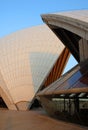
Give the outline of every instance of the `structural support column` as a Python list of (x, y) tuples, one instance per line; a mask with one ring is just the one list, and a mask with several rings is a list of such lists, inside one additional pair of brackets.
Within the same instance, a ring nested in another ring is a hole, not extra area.
[(74, 99), (75, 107), (75, 112), (79, 112), (79, 98), (75, 98), (77, 99)]
[(81, 39), (79, 42), (79, 46), (80, 58), (80, 62), (85, 60), (88, 59), (88, 41), (84, 39)]

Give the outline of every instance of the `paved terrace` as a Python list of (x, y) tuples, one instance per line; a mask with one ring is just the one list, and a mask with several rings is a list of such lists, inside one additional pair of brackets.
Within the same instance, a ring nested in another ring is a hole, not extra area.
[(60, 121), (55, 120), (44, 115), (41, 115), (31, 111), (14, 111), (4, 110), (0, 110), (0, 130), (88, 130), (88, 129), (81, 126), (67, 123)]

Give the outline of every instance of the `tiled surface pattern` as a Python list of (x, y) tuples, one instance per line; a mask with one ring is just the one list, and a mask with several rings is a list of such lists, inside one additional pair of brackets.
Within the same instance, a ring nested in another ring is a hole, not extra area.
[[(33, 99), (34, 94), (40, 86), (43, 81), (47, 75), (64, 48), (64, 46), (59, 40), (47, 26), (43, 25), (44, 26), (39, 26), (26, 29), (22, 30), (0, 39), (0, 73), (2, 78), (0, 80), (0, 87), (2, 88), (3, 92), (3, 93), (2, 97), (6, 99), (5, 100), (10, 110), (11, 109), (15, 109), (12, 107), (12, 104), (16, 104), (20, 102), (24, 102), (31, 101), (32, 97)], [(10, 103), (7, 102), (7, 96), (10, 101)], [(3, 86), (2, 79), (4, 83), (4, 85)], [(6, 93), (5, 97), (4, 94), (4, 93)], [(7, 91), (8, 89), (8, 93)]]

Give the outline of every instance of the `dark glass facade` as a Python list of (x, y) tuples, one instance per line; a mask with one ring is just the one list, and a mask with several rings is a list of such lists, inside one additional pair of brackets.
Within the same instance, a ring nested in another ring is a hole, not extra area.
[[(61, 97), (59, 96), (58, 98), (54, 98), (54, 96), (52, 99), (53, 105), (55, 109), (54, 110), (53, 116), (56, 118), (61, 119), (63, 120), (72, 122), (77, 123), (79, 124), (88, 126), (88, 94), (86, 93), (78, 93), (80, 94), (75, 94), (63, 95), (63, 98), (61, 95)], [(82, 95), (82, 97), (79, 96)]]
[[(54, 83), (52, 84), (48, 87), (42, 91), (40, 93), (40, 99), (42, 99), (41, 97), (48, 99), (45, 101), (50, 103), (48, 104), (45, 103), (43, 106), (46, 108), (46, 111), (52, 109), (51, 113), (48, 113), (51, 115), (59, 119), (61, 119), (67, 121), (78, 123), (82, 125), (84, 125), (88, 126), (88, 61), (87, 59), (85, 63), (79, 64), (79, 68), (75, 67), (68, 73), (67, 73), (64, 75)], [(43, 102), (43, 100), (40, 101)]]

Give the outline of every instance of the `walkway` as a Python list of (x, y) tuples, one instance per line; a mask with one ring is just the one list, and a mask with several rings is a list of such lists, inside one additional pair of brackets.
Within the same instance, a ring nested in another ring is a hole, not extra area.
[(60, 121), (55, 120), (46, 116), (35, 113), (37, 112), (28, 111), (24, 112), (26, 111), (14, 111), (4, 110), (0, 110), (0, 130), (88, 130), (88, 129), (82, 127), (77, 125), (67, 123)]

